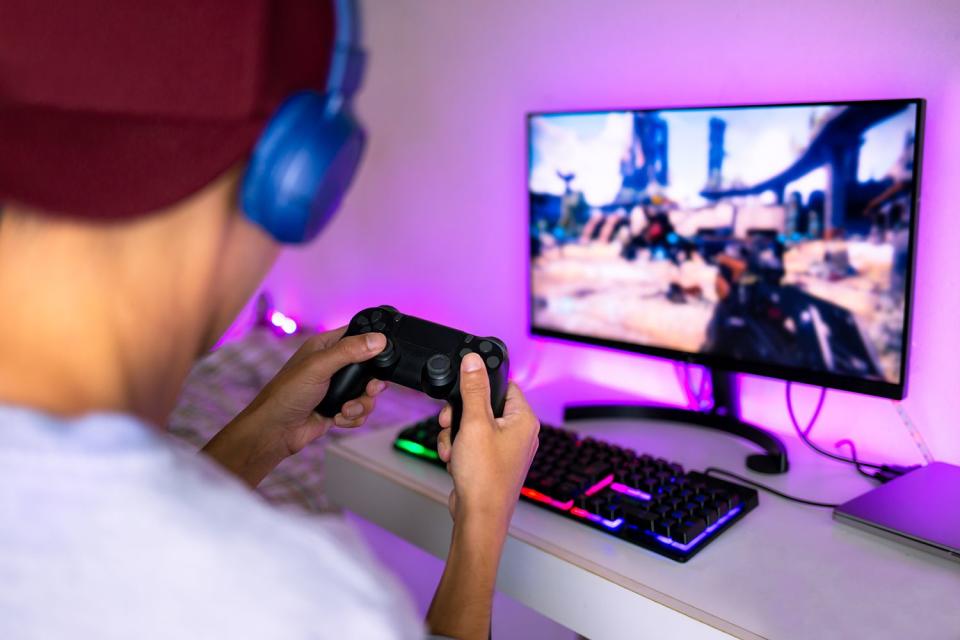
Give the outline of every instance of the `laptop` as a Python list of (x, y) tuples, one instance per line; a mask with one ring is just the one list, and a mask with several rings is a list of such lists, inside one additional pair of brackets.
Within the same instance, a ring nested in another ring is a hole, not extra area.
[(843, 504), (834, 510), (834, 519), (839, 521), (950, 559), (960, 561), (960, 467), (945, 463), (933, 462), (927, 466), (916, 469)]

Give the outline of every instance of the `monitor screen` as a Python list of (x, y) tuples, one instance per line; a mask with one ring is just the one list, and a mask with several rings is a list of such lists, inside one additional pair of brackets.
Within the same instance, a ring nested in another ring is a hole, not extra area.
[(895, 398), (903, 397), (910, 304), (923, 105), (922, 99), (861, 102), (532, 114), (528, 116), (530, 227), (530, 320), (532, 332), (708, 365)]

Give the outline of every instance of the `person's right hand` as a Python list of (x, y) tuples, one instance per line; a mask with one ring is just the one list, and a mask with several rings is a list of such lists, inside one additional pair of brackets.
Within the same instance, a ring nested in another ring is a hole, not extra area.
[(451, 447), (450, 431), (452, 412), (449, 406), (445, 407), (439, 418), (442, 429), (438, 442), (438, 454), (447, 465), (454, 483), (449, 505), (454, 520), (459, 523), (464, 518), (486, 520), (506, 532), (528, 470), (538, 446), (539, 421), (532, 411), (519, 388), (513, 383), (509, 384), (503, 417), (494, 418), (491, 406), (489, 380), (481, 358), (475, 354), (470, 354), (462, 359), (460, 375), (460, 390), (463, 401), (463, 415), (456, 440)]

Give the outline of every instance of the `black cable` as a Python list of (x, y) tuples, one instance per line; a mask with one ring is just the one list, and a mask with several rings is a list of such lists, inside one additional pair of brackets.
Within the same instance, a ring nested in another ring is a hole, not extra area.
[(726, 470), (713, 467), (708, 467), (704, 472), (705, 475), (716, 475), (727, 476), (741, 482), (770, 493), (787, 500), (811, 506), (825, 508), (837, 508), (839, 504), (819, 502), (791, 496), (766, 485), (759, 483), (740, 475)]
[(863, 461), (834, 454), (820, 448), (809, 439), (807, 435), (814, 425), (823, 406), (827, 391), (826, 387), (822, 387), (817, 405), (805, 430), (801, 428), (794, 412), (792, 400), (792, 381), (788, 381), (786, 385), (786, 399), (789, 415), (794, 428), (800, 438), (809, 448), (822, 455), (838, 461), (857, 466), (858, 470), (862, 467), (866, 467), (879, 470), (883, 468), (883, 465)]
[(855, 465), (858, 472), (865, 477), (876, 480), (878, 478), (873, 474), (866, 472), (861, 462), (859, 461), (855, 444), (851, 439), (844, 439), (837, 442), (835, 446), (838, 448), (845, 445), (849, 446), (851, 453), (851, 457)]

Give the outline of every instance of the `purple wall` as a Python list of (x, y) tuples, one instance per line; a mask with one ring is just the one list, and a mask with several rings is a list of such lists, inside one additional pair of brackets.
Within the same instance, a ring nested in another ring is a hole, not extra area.
[[(907, 407), (937, 458), (960, 463), (960, 267), (960, 208), (955, 197), (960, 177), (960, 4), (950, 1), (811, 1), (803, 2), (636, 0), (489, 0), (482, 2), (366, 1), (366, 34), (372, 60), (358, 109), (372, 136), (368, 157), (342, 212), (317, 244), (285, 253), (268, 281), (279, 307), (302, 319), (331, 326), (346, 321), (358, 308), (383, 302), (466, 329), (499, 335), (509, 343), (519, 370), (528, 365), (535, 350), (542, 354), (541, 377), (562, 377), (574, 372), (605, 384), (636, 389), (651, 398), (680, 402), (682, 397), (669, 363), (549, 342), (536, 347), (526, 334), (526, 226), (524, 112), (534, 110), (912, 97), (929, 99), (920, 222), (918, 282)], [(914, 462), (920, 457), (890, 402), (831, 391), (816, 433), (830, 444), (840, 434), (853, 436), (864, 454)], [(745, 416), (779, 430), (788, 429), (781, 382), (747, 376), (743, 382)], [(797, 394), (800, 415), (805, 415), (814, 395), (801, 388)]]

